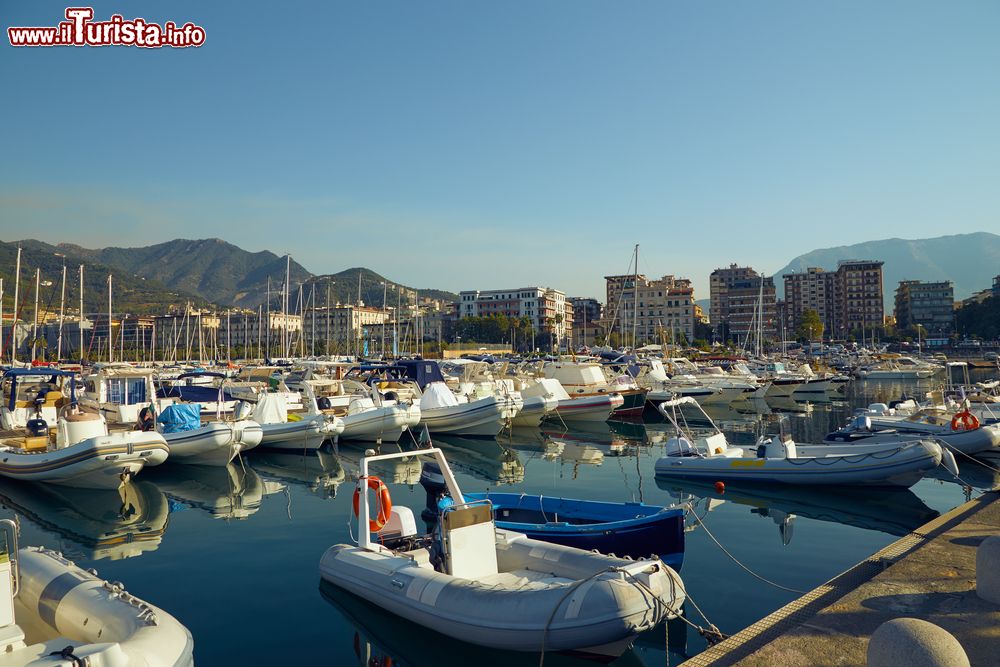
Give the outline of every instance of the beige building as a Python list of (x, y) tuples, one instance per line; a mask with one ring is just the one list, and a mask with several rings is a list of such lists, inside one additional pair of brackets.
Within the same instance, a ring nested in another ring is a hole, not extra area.
[(605, 276), (606, 286), (605, 329), (609, 332), (618, 332), (624, 336), (623, 340), (631, 341), (633, 329), (636, 335), (635, 345), (671, 341), (682, 334), (690, 343), (694, 338), (694, 325), (696, 321), (696, 308), (693, 288), (690, 280), (667, 275), (652, 281), (642, 274)]

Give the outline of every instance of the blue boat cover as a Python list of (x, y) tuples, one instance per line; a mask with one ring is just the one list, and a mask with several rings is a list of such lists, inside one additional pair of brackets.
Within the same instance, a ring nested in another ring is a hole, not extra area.
[(162, 432), (167, 434), (193, 430), (201, 427), (201, 410), (199, 404), (177, 404), (169, 406), (162, 411), (156, 420), (163, 425)]

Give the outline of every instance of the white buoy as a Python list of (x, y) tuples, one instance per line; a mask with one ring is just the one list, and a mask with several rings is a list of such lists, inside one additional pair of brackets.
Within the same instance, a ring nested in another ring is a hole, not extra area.
[(977, 595), (982, 599), (995, 604), (1000, 604), (1000, 536), (995, 535), (986, 538), (977, 549), (976, 558), (976, 587)]
[(937, 625), (920, 619), (910, 618), (897, 618), (884, 623), (872, 634), (867, 651), (867, 667), (897, 667), (901, 665), (908, 667), (970, 667), (970, 662), (963, 648), (955, 637)]

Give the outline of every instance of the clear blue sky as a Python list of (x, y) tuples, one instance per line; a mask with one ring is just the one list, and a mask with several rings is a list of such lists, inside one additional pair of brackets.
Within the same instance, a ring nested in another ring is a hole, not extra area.
[[(586, 1), (208, 2), (94, 2), (97, 20), (114, 14), (205, 26), (208, 41), (199, 49), (74, 48), (20, 49), (0, 45), (0, 238), (75, 242), (89, 247), (145, 245), (175, 238), (220, 237), (251, 250), (287, 251), (314, 273), (365, 265), (404, 283), (452, 290), (546, 284), (580, 295), (603, 296), (603, 274), (625, 272), (634, 242), (641, 244), (640, 270), (653, 275), (672, 273), (691, 277), (703, 299), (712, 268), (739, 261), (771, 273), (810, 249), (896, 236), (914, 238), (986, 230), (1000, 233), (1000, 3), (920, 1), (590, 2)], [(0, 0), (3, 26), (57, 24), (66, 4), (38, 0)]]

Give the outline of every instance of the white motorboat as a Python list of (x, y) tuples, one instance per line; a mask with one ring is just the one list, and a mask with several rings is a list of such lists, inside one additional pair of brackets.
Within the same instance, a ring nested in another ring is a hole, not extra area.
[[(326, 439), (338, 436), (344, 431), (344, 421), (336, 417), (326, 416), (315, 407), (315, 398), (311, 400), (313, 409), (306, 412), (289, 412), (284, 393), (263, 393), (257, 395), (257, 401), (250, 415), (261, 427), (262, 435), (260, 447), (265, 448), (299, 450), (317, 450)], [(243, 411), (242, 406), (237, 406), (237, 415), (242, 415)]]
[(546, 417), (551, 420), (568, 422), (606, 422), (614, 410), (624, 404), (624, 399), (617, 393), (572, 397), (567, 393), (558, 380), (551, 378), (533, 378), (524, 380), (521, 393), (525, 401), (540, 397), (547, 401), (556, 400), (555, 409), (547, 413)]
[(240, 453), (258, 446), (263, 438), (262, 426), (253, 420), (217, 421), (202, 425), (199, 404), (176, 404), (168, 406), (157, 416), (159, 430), (170, 447), (170, 461), (202, 465), (226, 465)]
[(916, 380), (929, 378), (943, 371), (944, 367), (904, 356), (888, 356), (881, 361), (873, 365), (859, 368), (856, 372), (858, 376), (867, 380)]
[(2, 523), (8, 548), (0, 555), (0, 653), (5, 664), (61, 667), (139, 665), (146, 667), (173, 667), (193, 664), (193, 642), (190, 632), (170, 614), (128, 593), (120, 583), (111, 583), (77, 566), (57, 552), (39, 547), (17, 549), (16, 526), (6, 519)]
[[(321, 578), (385, 610), (446, 635), (483, 646), (521, 651), (568, 651), (605, 657), (620, 655), (638, 634), (679, 613), (686, 595), (679, 575), (658, 559), (632, 561), (530, 539), (522, 534), (496, 528), (488, 500), (447, 507), (434, 534), (418, 536), (412, 510), (393, 506), (384, 483), (368, 473), (370, 462), (422, 455), (435, 457), (451, 497), (464, 497), (440, 449), (362, 457), (358, 491), (358, 544), (341, 544), (330, 547), (319, 561)], [(377, 490), (378, 504), (369, 503), (367, 489)]]
[(626, 374), (609, 380), (600, 364), (589, 362), (572, 362), (560, 361), (546, 363), (542, 369), (546, 378), (557, 380), (569, 397), (573, 399), (601, 397), (615, 394), (622, 398), (621, 404), (614, 400), (612, 410), (618, 416), (640, 416), (644, 410), (647, 390), (639, 386), (631, 376)]
[(496, 396), (489, 396), (461, 404), (453, 393), (442, 382), (432, 382), (424, 387), (420, 400), (421, 423), (433, 434), (451, 434), (471, 436), (494, 437), (506, 426), (512, 417), (505, 400)]
[(983, 425), (972, 413), (961, 411), (953, 413), (935, 408), (923, 408), (912, 414), (893, 415), (885, 404), (871, 404), (866, 411), (860, 413), (846, 426), (830, 434), (824, 439), (828, 442), (868, 443), (887, 442), (918, 438), (930, 438), (965, 454), (975, 454), (1000, 448), (1000, 424)]
[(407, 406), (394, 402), (384, 402), (380, 400), (381, 404), (377, 404), (374, 399), (366, 396), (356, 396), (350, 401), (346, 413), (341, 416), (344, 426), (340, 439), (374, 442), (395, 442), (408, 427), (414, 416), (414, 409), (419, 416), (419, 405)]
[(64, 410), (56, 425), (54, 437), (46, 421), (41, 419), (31, 420), (22, 433), (8, 432), (0, 436), (0, 476), (16, 479), (90, 488), (116, 488), (139, 472), (147, 465), (158, 465), (167, 459), (169, 449), (163, 436), (155, 432), (133, 431), (108, 432), (107, 425), (102, 415)]
[[(749, 451), (729, 446), (725, 436), (713, 423), (713, 433), (699, 438), (684, 429), (672, 409), (692, 399), (678, 399), (661, 405), (660, 412), (677, 428), (677, 436), (666, 441), (666, 455), (657, 460), (655, 466), (656, 476), (713, 481), (842, 486), (912, 486), (931, 469), (943, 464), (957, 476), (958, 470), (952, 454), (931, 440), (921, 439), (883, 444), (813, 445), (796, 444), (789, 437), (775, 436), (761, 440), (755, 449)], [(705, 419), (712, 422), (706, 413)]]

